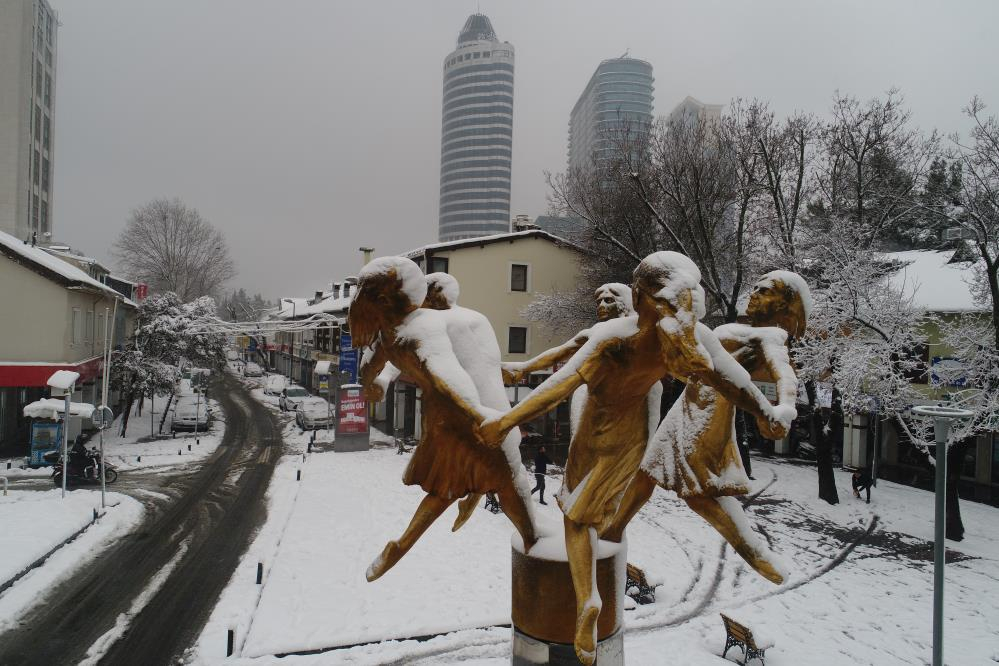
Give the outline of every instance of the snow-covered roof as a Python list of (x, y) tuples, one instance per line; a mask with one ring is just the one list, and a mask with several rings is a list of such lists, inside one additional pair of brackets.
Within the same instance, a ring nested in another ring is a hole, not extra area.
[(79, 286), (98, 291), (132, 304), (130, 300), (126, 299), (118, 292), (94, 279), (79, 268), (39, 247), (28, 244), (7, 233), (0, 231), (0, 252), (19, 263), (28, 262), (41, 269), (41, 273), (47, 276), (55, 277), (69, 286)]
[[(65, 402), (63, 399), (49, 398), (35, 401), (26, 405), (23, 409), (23, 413), (24, 417), (33, 418), (44, 418), (54, 420), (59, 419), (64, 412)], [(80, 416), (84, 418), (90, 418), (95, 408), (92, 404), (86, 403), (74, 403), (70, 402), (70, 412), (71, 416)]]
[(317, 303), (310, 303), (310, 299), (300, 298), (288, 298), (282, 299), (282, 308), (273, 314), (274, 318), (281, 319), (301, 318), (320, 314), (334, 314), (346, 312), (351, 302), (351, 297), (335, 297), (327, 295)]
[(970, 284), (974, 275), (974, 264), (970, 262), (949, 263), (955, 251), (914, 250), (889, 253), (885, 256), (905, 265), (888, 277), (890, 286), (901, 291), (908, 296), (913, 296), (913, 305), (930, 312), (978, 312), (988, 310), (985, 305), (975, 300)]
[(538, 238), (548, 240), (560, 246), (582, 249), (576, 245), (564, 239), (539, 229), (534, 229), (523, 231), (505, 233), (430, 244), (401, 253), (402, 256), (412, 259), (422, 257), (427, 251), (442, 250), (451, 250), (463, 247), (478, 246), (507, 241), (514, 241), (529, 238)]

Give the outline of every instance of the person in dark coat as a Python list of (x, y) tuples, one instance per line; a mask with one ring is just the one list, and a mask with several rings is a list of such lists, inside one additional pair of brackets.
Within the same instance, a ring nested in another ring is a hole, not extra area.
[(870, 496), (871, 488), (873, 484), (873, 479), (867, 470), (856, 469), (852, 475), (852, 486), (855, 497), (859, 499), (861, 490), (866, 490), (866, 502), (870, 504)]
[(544, 446), (540, 446), (534, 460), (534, 471), (536, 479), (536, 485), (531, 494), (539, 491), (540, 503), (547, 504), (544, 499), (545, 483), (545, 478), (547, 466), (553, 462), (546, 454)]

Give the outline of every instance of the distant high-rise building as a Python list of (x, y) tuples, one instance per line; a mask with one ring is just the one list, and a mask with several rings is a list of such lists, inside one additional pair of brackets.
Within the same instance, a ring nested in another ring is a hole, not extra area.
[(668, 120), (672, 122), (683, 120), (690, 122), (698, 122), (702, 120), (709, 122), (719, 122), (721, 119), (721, 112), (724, 105), (718, 104), (706, 104), (690, 96), (688, 96), (683, 100), (669, 113)]
[(488, 18), (480, 13), (469, 17), (459, 35), (456, 49), (445, 58), (443, 69), (443, 103), (439, 221), (439, 240), (446, 241), (508, 232), (510, 228), (510, 200), (513, 104), (514, 48), (509, 42), (499, 42)]
[(588, 168), (592, 160), (599, 161), (613, 157), (616, 148), (614, 144), (615, 132), (621, 132), (626, 128), (634, 135), (646, 133), (652, 121), (653, 105), (653, 68), (648, 62), (627, 57), (603, 60), (596, 69), (572, 110), (569, 123), (568, 165), (571, 170)]
[(47, 0), (3, 0), (0, 4), (0, 229), (24, 240), (36, 231), (41, 242), (43, 233), (51, 231), (54, 152), (54, 123), (56, 56), (58, 19)]

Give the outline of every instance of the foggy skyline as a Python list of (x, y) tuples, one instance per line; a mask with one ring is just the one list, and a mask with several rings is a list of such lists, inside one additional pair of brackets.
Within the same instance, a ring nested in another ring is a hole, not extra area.
[(359, 245), (375, 246), (377, 255), (395, 253), (436, 241), (439, 185), (442, 65), (467, 17), (478, 9), (489, 17), (499, 37), (516, 47), (511, 215), (547, 212), (544, 171), (564, 171), (569, 112), (599, 61), (629, 53), (654, 65), (656, 115), (663, 115), (688, 94), (708, 103), (727, 103), (737, 96), (768, 99), (779, 116), (799, 109), (825, 116), (836, 89), (865, 100), (895, 86), (902, 89), (916, 125), (948, 132), (966, 128), (961, 109), (975, 93), (999, 113), (998, 47), (990, 35), (999, 13), (995, 3), (818, 2), (526, 2), (345, 3), (238, 0), (153, 2), (149, 0), (51, 0), (60, 17), (56, 105), (54, 237), (113, 266), (108, 249), (133, 208), (159, 197), (179, 197), (225, 233), (240, 275), (229, 285), (270, 297), (305, 296), (360, 269)]

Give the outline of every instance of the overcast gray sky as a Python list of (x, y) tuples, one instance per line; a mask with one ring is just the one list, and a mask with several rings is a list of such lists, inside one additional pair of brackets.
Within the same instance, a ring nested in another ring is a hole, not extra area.
[(543, 172), (565, 170), (568, 113), (598, 62), (625, 53), (652, 62), (655, 76), (655, 112), (666, 113), (688, 93), (706, 102), (723, 103), (737, 96), (766, 98), (781, 115), (799, 109), (824, 113), (836, 89), (867, 99), (895, 85), (903, 90), (918, 125), (951, 131), (963, 127), (959, 109), (976, 93), (999, 112), (999, 45), (995, 39), (999, 2), (701, 0), (697, 2), (617, 1), (467, 0), (337, 2), (313, 0), (50, 0), (60, 15), (57, 94), (54, 228), (57, 237), (100, 259), (110, 260), (108, 249), (132, 208), (156, 197), (181, 197), (225, 233), (240, 273), (234, 283), (270, 297), (306, 295), (360, 268), (359, 245), (372, 245), (383, 255), (436, 241), (442, 64), (467, 16), (478, 8), (490, 17), (499, 37), (516, 48), (512, 213), (543, 214), (547, 206)]

